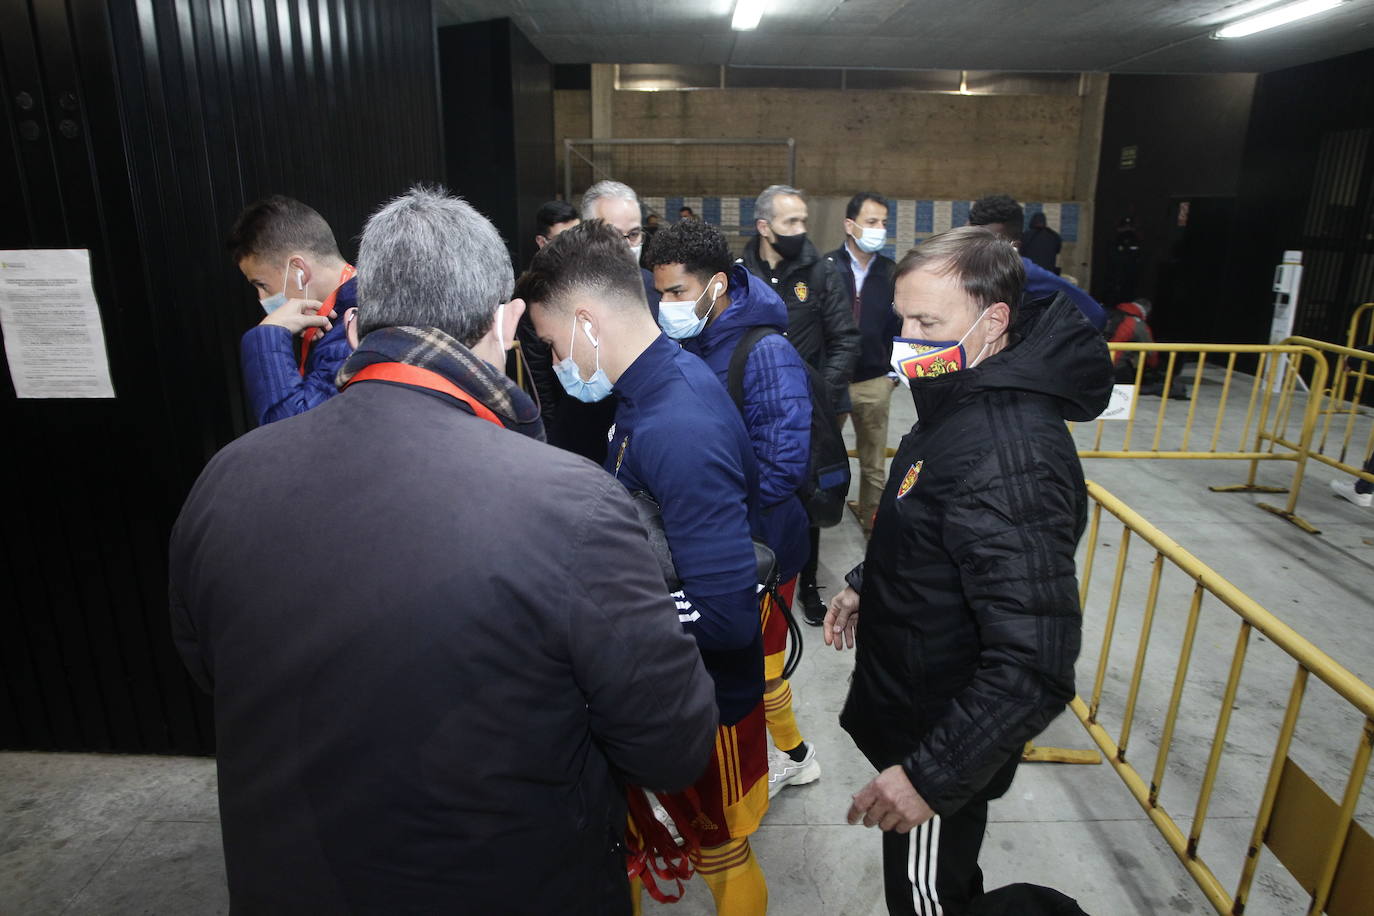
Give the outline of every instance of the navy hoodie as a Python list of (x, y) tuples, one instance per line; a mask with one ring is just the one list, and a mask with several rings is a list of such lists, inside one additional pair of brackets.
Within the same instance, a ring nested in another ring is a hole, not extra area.
[(756, 485), (755, 461), (749, 439), (735, 406), (706, 365), (662, 334), (627, 368), (614, 385), (617, 407), (605, 466), (631, 493), (645, 491), (658, 502), (674, 567), (684, 587), (674, 594), (681, 624), (696, 639), (705, 666), (714, 681), (721, 725), (735, 725), (761, 702), (763, 687), (763, 657), (756, 583), (757, 574), (750, 528), (751, 495)]
[[(811, 392), (805, 365), (790, 341), (772, 334), (756, 343), (745, 364), (743, 379), (743, 416), (758, 468), (758, 510), (753, 533), (776, 553), (783, 582), (799, 573), (809, 553), (809, 519), (797, 492), (806, 481), (810, 458)], [(788, 321), (787, 307), (768, 284), (737, 263), (731, 270), (728, 294), (731, 304), (696, 337), (683, 342), (685, 349), (701, 357), (727, 387), (729, 366), (737, 344), (752, 327), (768, 326), (785, 335)]]

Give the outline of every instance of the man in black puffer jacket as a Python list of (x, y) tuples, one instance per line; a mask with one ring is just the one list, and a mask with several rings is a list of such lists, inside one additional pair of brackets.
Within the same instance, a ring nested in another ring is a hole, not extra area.
[(1072, 698), (1081, 624), (1074, 557), (1088, 505), (1082, 470), (1064, 420), (1090, 420), (1108, 405), (1113, 375), (1105, 343), (1066, 296), (1013, 313), (1025, 278), (1020, 258), (1008, 243), (977, 227), (965, 227), (931, 238), (905, 256), (896, 272), (895, 303), (906, 336), (894, 341), (893, 366), (910, 387), (919, 419), (898, 449), (864, 562), (848, 575), (848, 588), (832, 601), (823, 630), (827, 644), (854, 646), (862, 612), (855, 672), (840, 722), (880, 774), (854, 797), (849, 820), (883, 828), (886, 895), (890, 914), (962, 913), (983, 890), (977, 859), (990, 801), (1007, 791), (1024, 743), (1042, 730)]
[[(851, 411), (849, 388), (860, 353), (861, 339), (854, 315), (853, 300), (835, 262), (821, 255), (807, 236), (808, 207), (801, 191), (785, 185), (771, 185), (756, 198), (754, 210), (756, 237), (748, 243), (739, 262), (776, 292), (786, 305), (788, 316), (787, 337), (802, 358), (824, 375), (836, 414), (842, 418)], [(809, 557), (800, 574), (797, 595), (808, 623), (818, 626), (826, 610), (818, 590), (820, 528), (812, 526), (809, 532)]]

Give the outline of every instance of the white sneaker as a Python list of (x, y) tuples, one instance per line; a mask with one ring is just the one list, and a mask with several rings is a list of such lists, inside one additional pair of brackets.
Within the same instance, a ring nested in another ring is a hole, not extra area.
[(816, 781), (821, 776), (821, 769), (817, 760), (814, 746), (807, 743), (805, 757), (800, 761), (795, 761), (786, 753), (774, 747), (769, 747), (769, 797), (772, 798), (788, 785), (803, 785)]
[(1335, 494), (1356, 505), (1367, 508), (1374, 504), (1374, 493), (1360, 493), (1356, 491), (1355, 484), (1344, 480), (1332, 480), (1329, 485)]

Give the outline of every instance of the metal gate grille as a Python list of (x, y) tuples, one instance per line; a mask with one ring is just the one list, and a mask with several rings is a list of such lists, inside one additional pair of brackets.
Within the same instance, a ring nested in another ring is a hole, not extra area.
[(1330, 132), (1322, 136), (1299, 246), (1305, 252), (1302, 298), (1296, 326), (1299, 333), (1323, 340), (1343, 340), (1349, 316), (1359, 304), (1374, 298), (1374, 160), (1370, 159), (1374, 130), (1365, 128)]

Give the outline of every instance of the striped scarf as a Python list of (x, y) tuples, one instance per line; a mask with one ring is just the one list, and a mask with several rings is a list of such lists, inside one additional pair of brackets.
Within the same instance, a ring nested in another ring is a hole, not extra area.
[(540, 441), (546, 440), (539, 409), (531, 397), (514, 384), (507, 376), (496, 370), (448, 334), (436, 328), (390, 327), (371, 332), (360, 343), (358, 349), (344, 362), (335, 379), (341, 389), (360, 370), (375, 363), (396, 362), (424, 368), (441, 374), (496, 414), (505, 427)]

